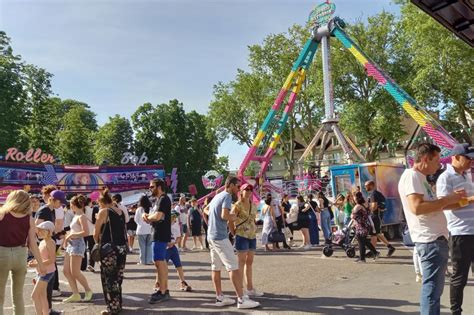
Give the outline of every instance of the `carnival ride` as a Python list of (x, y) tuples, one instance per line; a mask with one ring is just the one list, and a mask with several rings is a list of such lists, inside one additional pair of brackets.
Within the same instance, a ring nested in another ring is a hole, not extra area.
[[(334, 3), (328, 1), (315, 7), (309, 16), (309, 22), (312, 27), (312, 36), (307, 41), (299, 55), (260, 128), (251, 146), (239, 168), (237, 175), (242, 183), (250, 181), (255, 182), (256, 187), (272, 189), (272, 185), (265, 181), (265, 173), (274, 155), (296, 100), (318, 47), (321, 45), (323, 64), (323, 70), (325, 117), (320, 128), (300, 159), (300, 164), (311, 153), (316, 143), (321, 142), (320, 158), (323, 154), (327, 143), (330, 139), (329, 134), (334, 133), (338, 139), (349, 163), (357, 159), (363, 162), (364, 158), (357, 148), (348, 137), (344, 135), (338, 126), (338, 118), (335, 114), (331, 76), (330, 53), (330, 39), (335, 36), (366, 70), (368, 76), (374, 78), (418, 124), (433, 140), (442, 150), (441, 156), (445, 157), (449, 155), (450, 151), (457, 141), (407, 93), (366, 54), (362, 50), (344, 31), (345, 23), (341, 18), (332, 16), (336, 9)], [(245, 172), (252, 162), (260, 165), (258, 173), (254, 179), (245, 176)], [(224, 188), (222, 187), (207, 196), (200, 199), (200, 202)], [(254, 198), (259, 198), (258, 193), (254, 191)], [(286, 99), (286, 106), (282, 106)]]

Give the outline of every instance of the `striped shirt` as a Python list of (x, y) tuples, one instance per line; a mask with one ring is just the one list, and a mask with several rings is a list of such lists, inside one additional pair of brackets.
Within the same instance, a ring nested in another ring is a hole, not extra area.
[[(437, 194), (438, 198), (446, 196), (454, 192), (455, 191), (464, 189), (468, 197), (474, 195), (474, 185), (472, 181), (472, 176), (470, 172), (464, 172), (462, 175), (456, 172), (452, 165), (448, 164), (445, 172), (441, 174), (437, 181)], [(448, 224), (448, 229), (452, 235), (474, 235), (474, 204), (470, 202), (470, 204), (462, 208), (453, 211), (449, 210), (444, 211)]]

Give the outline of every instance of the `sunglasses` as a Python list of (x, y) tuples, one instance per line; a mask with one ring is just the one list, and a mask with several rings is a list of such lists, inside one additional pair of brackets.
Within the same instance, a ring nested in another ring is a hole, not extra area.
[(254, 189), (250, 188), (246, 188), (246, 189), (243, 190), (245, 191), (251, 191)]

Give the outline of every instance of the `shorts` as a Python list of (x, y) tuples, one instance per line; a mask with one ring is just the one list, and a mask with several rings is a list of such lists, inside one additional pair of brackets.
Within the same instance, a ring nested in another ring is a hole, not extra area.
[(153, 257), (154, 261), (166, 261), (167, 251), (168, 242), (154, 241), (153, 242)]
[(187, 224), (182, 224), (181, 229), (182, 236), (183, 234), (187, 234), (188, 230), (188, 228)]
[(192, 224), (191, 227), (191, 235), (194, 236), (200, 236), (202, 235), (201, 228), (201, 224)]
[(66, 253), (70, 255), (71, 256), (79, 256), (84, 257), (85, 252), (86, 250), (86, 246), (83, 238), (78, 238), (80, 239), (70, 239), (66, 248)]
[(42, 275), (37, 275), (36, 281), (44, 281), (48, 283), (54, 280), (55, 272), (55, 271), (52, 272), (47, 274), (40, 276)]
[(371, 216), (373, 222), (375, 227), (376, 233), (377, 234), (381, 234), (381, 223), (380, 216), (377, 214), (375, 214)]
[(166, 252), (166, 260), (168, 263), (170, 259), (171, 260), (176, 268), (182, 267), (182, 265), (177, 247), (173, 245), (173, 246), (167, 249)]
[(136, 230), (127, 230), (127, 235), (131, 237), (135, 237), (136, 235)]
[(251, 239), (247, 238), (237, 235), (235, 241), (235, 247), (238, 252), (255, 251), (256, 251), (256, 239)]
[(227, 239), (221, 240), (208, 240), (210, 246), (211, 266), (212, 271), (220, 271), (224, 265), (227, 271), (233, 271), (239, 269), (237, 256), (235, 255), (233, 247), (229, 239), (225, 238)]

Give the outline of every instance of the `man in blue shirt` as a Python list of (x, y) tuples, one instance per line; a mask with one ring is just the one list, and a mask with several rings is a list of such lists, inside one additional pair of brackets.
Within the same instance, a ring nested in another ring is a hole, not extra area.
[(236, 220), (236, 215), (231, 212), (232, 202), (232, 197), (238, 194), (240, 186), (240, 180), (234, 176), (230, 176), (226, 179), (225, 186), (225, 190), (216, 195), (205, 210), (209, 217), (208, 222), (208, 239), (210, 247), (212, 278), (216, 292), (216, 306), (225, 306), (235, 304), (235, 300), (223, 295), (221, 283), (221, 270), (223, 266), (228, 271), (237, 295), (237, 307), (240, 309), (246, 309), (258, 307), (260, 303), (250, 300), (248, 296), (243, 296), (243, 284), (239, 269), (238, 260), (233, 247), (228, 237), (227, 222)]
[(474, 158), (474, 148), (465, 143), (457, 145), (452, 149), (452, 165), (448, 164), (445, 172), (441, 174), (437, 181), (436, 189), (438, 198), (443, 197), (455, 192), (464, 190), (468, 198), (464, 198), (457, 204), (446, 207), (444, 212), (446, 217), (450, 234), (450, 242), (451, 258), (453, 269), (450, 284), (450, 299), (452, 315), (462, 314), (463, 291), (467, 282), (469, 271), (471, 264), (474, 260), (474, 186), (472, 181), (471, 168), (471, 162)]

